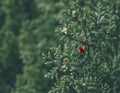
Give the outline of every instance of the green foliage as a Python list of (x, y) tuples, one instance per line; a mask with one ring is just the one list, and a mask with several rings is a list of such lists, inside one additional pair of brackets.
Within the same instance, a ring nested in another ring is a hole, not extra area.
[[(99, 1), (91, 0), (86, 1), (84, 0), (74, 0), (72, 3), (71, 7), (66, 11), (65, 10), (66, 20), (63, 24), (63, 27), (56, 30), (59, 39), (65, 43), (61, 44), (60, 44), (56, 47), (51, 47), (50, 51), (48, 52), (47, 56), (43, 55), (43, 58), (47, 61), (46, 63), (50, 69), (50, 71), (44, 76), (55, 80), (54, 86), (52, 88), (49, 92), (50, 93), (119, 93), (120, 91), (120, 78), (119, 80), (120, 74), (120, 42), (119, 44), (120, 36), (120, 28), (119, 19), (120, 21), (119, 12), (119, 4), (118, 2), (114, 2), (107, 0), (103, 0)], [(79, 48), (83, 48), (84, 52)]]
[(47, 68), (44, 64), (44, 62), (41, 55), (44, 51), (44, 53), (48, 51), (50, 46), (56, 46), (57, 44), (58, 39), (55, 39), (58, 37), (56, 37), (54, 32), (54, 28), (58, 26), (59, 22), (58, 20), (62, 21), (61, 11), (60, 10), (64, 4), (64, 3), (56, 1), (42, 0), (38, 0), (36, 1), (37, 7), (36, 5), (38, 12), (38, 16), (35, 18), (31, 20), (26, 19), (23, 23), (21, 28), (19, 38), (19, 42), (20, 58), (21, 58), (24, 65), (23, 69), (23, 73), (17, 76), (16, 86), (15, 89), (12, 90), (12, 93), (45, 93), (48, 91), (52, 84), (52, 81), (48, 81), (47, 79), (44, 79), (44, 75), (47, 69)]
[[(0, 85), (0, 92), (2, 93), (6, 93), (10, 91), (10, 87), (14, 86), (15, 80), (16, 77), (15, 77), (17, 73), (21, 72), (21, 65), (19, 55), (17, 43), (17, 39), (15, 33), (16, 32), (18, 31), (16, 29), (17, 29), (19, 24), (16, 23), (17, 17), (14, 21), (14, 18), (10, 18), (11, 12), (7, 13), (8, 10), (12, 9), (12, 7), (8, 9), (6, 4), (6, 6), (5, 6), (3, 1), (0, 1), (1, 5), (1, 9), (0, 13), (1, 12), (0, 16), (1, 21), (0, 26), (0, 82), (1, 80)], [(14, 25), (17, 27), (15, 29)]]
[[(25, 21), (25, 18), (31, 19), (33, 15), (29, 14), (30, 13), (26, 10), (28, 7), (26, 7), (26, 3), (27, 3), (27, 6), (29, 6), (29, 4), (33, 4), (34, 6), (34, 4), (31, 0), (31, 3), (29, 3), (23, 1), (11, 0), (12, 1), (6, 0), (1, 0), (0, 3), (1, 6), (0, 11), (0, 42), (0, 74), (0, 92), (2, 93), (6, 93), (10, 92), (12, 86), (13, 88), (15, 83), (16, 78), (16, 74), (20, 73), (21, 72), (22, 62), (20, 58), (18, 44), (19, 43), (18, 40), (19, 31), (21, 28), (21, 24), (24, 19)], [(31, 11), (30, 7), (29, 10), (29, 11), (34, 13), (32, 9)], [(28, 15), (29, 15), (31, 16), (29, 17)]]
[[(113, 1), (115, 0), (72, 0), (68, 2), (68, 0), (1, 0), (0, 3), (0, 93), (47, 93), (49, 90), (49, 93), (120, 93), (120, 63), (120, 42), (119, 44), (120, 36), (120, 2), (119, 0)], [(48, 79), (43, 77), (46, 72), (47, 74), (44, 76), (50, 78)], [(54, 33), (55, 27), (56, 29)]]

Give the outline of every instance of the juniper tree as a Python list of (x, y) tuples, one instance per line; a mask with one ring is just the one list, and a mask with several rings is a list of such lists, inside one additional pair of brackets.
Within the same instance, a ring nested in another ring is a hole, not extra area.
[(57, 38), (63, 43), (59, 43), (57, 47), (51, 47), (47, 55), (43, 54), (43, 57), (46, 62), (45, 63), (49, 68), (49, 70), (45, 77), (55, 80), (54, 85), (49, 92), (50, 93), (119, 93), (120, 91), (120, 78), (119, 80), (120, 74), (120, 62), (119, 64), (120, 58), (120, 41), (119, 43), (120, 37), (119, 10), (119, 4), (117, 1), (115, 2), (107, 0), (86, 0), (88, 1), (82, 0), (73, 0), (71, 6), (65, 11), (64, 12), (65, 17), (65, 21), (62, 26), (61, 26), (55, 30), (56, 32)]

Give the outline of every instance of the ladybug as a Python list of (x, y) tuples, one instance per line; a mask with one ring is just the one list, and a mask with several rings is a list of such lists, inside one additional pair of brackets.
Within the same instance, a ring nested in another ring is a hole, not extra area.
[(78, 49), (79, 52), (84, 53), (86, 51), (86, 47), (84, 46), (79, 46)]

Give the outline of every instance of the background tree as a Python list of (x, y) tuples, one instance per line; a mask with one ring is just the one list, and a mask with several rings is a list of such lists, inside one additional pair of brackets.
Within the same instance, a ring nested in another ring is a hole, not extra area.
[[(0, 2), (1, 6), (0, 17), (0, 43), (0, 76), (0, 92), (3, 93), (9, 93), (11, 88), (12, 87), (14, 86), (16, 78), (16, 74), (20, 73), (21, 72), (22, 64), (22, 59), (21, 61), (19, 53), (18, 42), (19, 30), (21, 29), (21, 25), (22, 21), (26, 19), (26, 18), (30, 19), (33, 18), (31, 17), (36, 15), (30, 15), (32, 14), (29, 12), (35, 13), (30, 9), (35, 9), (33, 8), (35, 7), (31, 8), (33, 6), (30, 6), (31, 4), (34, 5), (34, 4), (33, 0), (32, 1), (28, 3), (28, 1), (26, 0), (27, 1), (21, 0), (23, 1), (11, 0), (3, 0), (1, 1)], [(29, 11), (27, 10), (29, 7)]]
[[(47, 68), (48, 67), (44, 66), (44, 62), (41, 55), (44, 51), (44, 53), (48, 51), (50, 46), (56, 46), (58, 41), (57, 37), (55, 35), (54, 29), (62, 22), (63, 18), (61, 14), (61, 10), (59, 9), (62, 9), (65, 3), (64, 3), (65, 1), (60, 0), (62, 1), (51, 0), (53, 1), (45, 0), (37, 0), (36, 3), (37, 8), (38, 12), (38, 16), (35, 18), (31, 20), (24, 20), (22, 27), (20, 31), (19, 40), (19, 44), (20, 56), (24, 65), (23, 68), (23, 73), (17, 76), (17, 79), (15, 89), (11, 92), (14, 93), (45, 93), (48, 91), (52, 84), (52, 82), (47, 80), (48, 79), (44, 79), (44, 73), (46, 72)], [(60, 19), (60, 23), (59, 21)]]

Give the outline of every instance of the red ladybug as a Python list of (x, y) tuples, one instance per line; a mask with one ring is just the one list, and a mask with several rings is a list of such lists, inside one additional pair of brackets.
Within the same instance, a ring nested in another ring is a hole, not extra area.
[(79, 52), (84, 53), (86, 50), (85, 46), (79, 46), (78, 49)]

